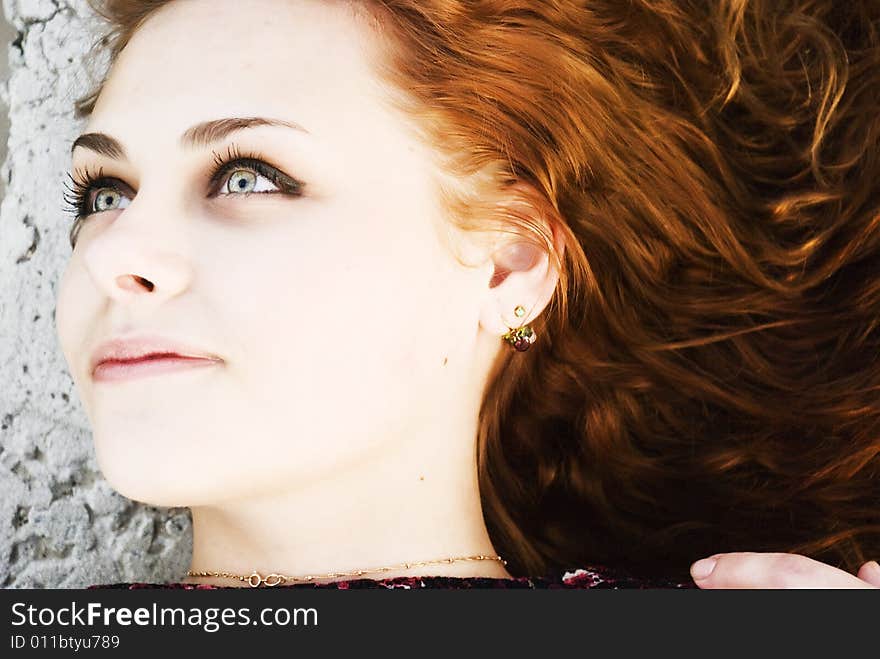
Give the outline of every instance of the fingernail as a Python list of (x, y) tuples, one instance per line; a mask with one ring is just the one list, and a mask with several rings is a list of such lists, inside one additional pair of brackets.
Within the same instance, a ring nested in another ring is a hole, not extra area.
[(877, 561), (873, 560), (867, 563), (869, 569), (876, 577), (880, 577), (880, 565)]
[(712, 573), (715, 567), (717, 561), (713, 558), (704, 558), (694, 563), (691, 567), (691, 576), (696, 580), (700, 580), (708, 578)]

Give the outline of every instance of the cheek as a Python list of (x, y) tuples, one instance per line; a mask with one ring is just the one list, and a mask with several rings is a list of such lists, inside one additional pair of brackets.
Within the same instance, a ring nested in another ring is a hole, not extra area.
[[(429, 364), (441, 364), (443, 347), (425, 338), (444, 320), (436, 302), (441, 293), (438, 282), (447, 267), (445, 257), (427, 229), (422, 231), (369, 230), (379, 223), (365, 223), (335, 233), (304, 231), (286, 249), (273, 247), (263, 250), (260, 259), (244, 258), (240, 267), (228, 270), (239, 274), (223, 289), (230, 294), (223, 313), (230, 313), (227, 324), (240, 351), (231, 369), (238, 374), (244, 397), (271, 416), (293, 417), (293, 425), (313, 437), (317, 434), (339, 436), (350, 431), (362, 437), (373, 427), (380, 434), (425, 387), (419, 385), (429, 377)], [(309, 249), (295, 248), (296, 244), (309, 244)], [(347, 413), (339, 415), (340, 405)]]
[(96, 297), (87, 273), (83, 267), (71, 260), (66, 267), (58, 283), (55, 312), (55, 327), (60, 347), (75, 383), (80, 384), (83, 378), (87, 377), (88, 348), (90, 347), (95, 329), (91, 324), (97, 316), (97, 310), (91, 306)]

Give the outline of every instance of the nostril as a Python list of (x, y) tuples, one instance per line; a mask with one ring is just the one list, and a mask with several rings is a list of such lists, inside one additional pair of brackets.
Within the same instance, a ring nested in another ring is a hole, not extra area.
[(135, 279), (145, 287), (148, 291), (152, 291), (154, 289), (154, 285), (148, 280), (138, 276), (134, 276)]
[(120, 287), (126, 290), (136, 291), (139, 290), (138, 284), (150, 291), (154, 290), (154, 285), (148, 280), (142, 277), (134, 275), (128, 275), (124, 276), (120, 276), (118, 280)]

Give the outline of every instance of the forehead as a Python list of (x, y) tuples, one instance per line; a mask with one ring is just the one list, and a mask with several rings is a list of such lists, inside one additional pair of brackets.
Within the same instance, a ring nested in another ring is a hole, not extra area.
[(350, 3), (315, 0), (189, 0), (185, 2), (177, 0), (157, 11), (139, 28), (116, 61), (89, 120), (88, 129), (114, 132), (142, 122), (178, 134), (190, 125), (218, 116), (272, 116), (292, 119), (316, 135), (362, 127), (376, 111), (383, 92), (370, 64), (376, 44), (371, 29)]

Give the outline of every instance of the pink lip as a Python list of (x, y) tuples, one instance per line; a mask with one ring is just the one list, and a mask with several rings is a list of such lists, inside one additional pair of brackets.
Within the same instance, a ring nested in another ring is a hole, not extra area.
[(93, 372), (93, 380), (105, 382), (129, 380), (146, 376), (164, 374), (204, 367), (219, 364), (218, 360), (199, 358), (182, 357), (178, 355), (155, 355), (138, 359), (121, 361), (111, 360), (103, 361), (96, 366)]
[(97, 346), (90, 359), (90, 366), (93, 379), (97, 381), (111, 381), (126, 380), (144, 376), (174, 372), (223, 363), (222, 359), (193, 345), (157, 335), (128, 335), (114, 338)]

